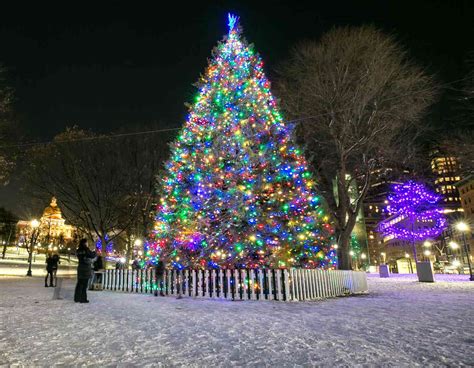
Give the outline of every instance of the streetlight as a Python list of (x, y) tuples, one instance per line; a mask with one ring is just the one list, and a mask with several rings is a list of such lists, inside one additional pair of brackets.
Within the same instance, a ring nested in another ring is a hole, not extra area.
[(462, 232), (466, 232), (470, 230), (468, 224), (462, 221), (461, 221), (457, 223), (456, 224), (455, 226), (458, 231)]
[(467, 259), (469, 270), (470, 277), (470, 281), (474, 281), (474, 277), (470, 260), (470, 255), (467, 244), (466, 239), (465, 233), (469, 231), (470, 231), (470, 229), (467, 223), (463, 221), (461, 221), (455, 224), (455, 228), (462, 234), (462, 238), (464, 251)]
[(449, 242), (449, 247), (454, 250), (458, 249), (459, 247), (459, 246), (456, 242), (452, 241)]
[(137, 246), (137, 247), (142, 245), (142, 241), (141, 239), (137, 239), (134, 241), (134, 245)]
[(430, 245), (432, 245), (430, 241), (425, 241), (423, 244), (423, 246), (427, 248), (430, 247), (432, 246)]
[(38, 220), (34, 219), (29, 223), (32, 229), (32, 230), (29, 247), (27, 248), (28, 252), (28, 259), (29, 267), (26, 276), (32, 276), (32, 272), (31, 268), (32, 264), (32, 256), (34, 244), (36, 241), (39, 233), (38, 229), (40, 224)]

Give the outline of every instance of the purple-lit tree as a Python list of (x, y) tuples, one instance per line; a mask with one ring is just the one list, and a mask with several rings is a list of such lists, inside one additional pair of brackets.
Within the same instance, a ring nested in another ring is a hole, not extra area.
[(430, 238), (435, 238), (440, 235), (446, 226), (446, 220), (441, 209), (438, 204), (441, 197), (433, 193), (423, 184), (411, 181), (405, 183), (393, 186), (393, 192), (388, 197), (388, 203), (386, 210), (391, 216), (380, 224), (379, 228), (385, 237), (390, 236), (394, 238), (412, 242), (415, 261), (417, 258), (415, 245), (417, 241), (423, 241)]

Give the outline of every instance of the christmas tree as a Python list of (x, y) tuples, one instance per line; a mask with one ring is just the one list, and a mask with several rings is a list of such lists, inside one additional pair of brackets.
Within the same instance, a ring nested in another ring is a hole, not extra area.
[(441, 234), (446, 226), (446, 219), (438, 203), (441, 197), (433, 193), (423, 184), (409, 181), (405, 183), (393, 186), (393, 191), (388, 197), (388, 204), (385, 210), (391, 215), (388, 219), (382, 222), (379, 227), (384, 236), (404, 240), (410, 241), (414, 244), (417, 241), (422, 241), (431, 238), (435, 238)]
[(229, 33), (213, 52), (213, 58), (198, 85), (199, 90), (186, 122), (176, 141), (171, 145), (171, 157), (166, 166), (166, 172), (160, 186), (162, 198), (158, 206), (154, 231), (147, 245), (147, 255), (152, 262), (162, 255), (177, 268), (190, 267), (315, 267), (333, 267), (335, 260), (334, 252), (329, 245), (331, 230), (319, 196), (314, 191), (315, 184), (302, 153), (292, 142), (290, 127), (286, 126), (270, 91), (270, 84), (263, 71), (263, 62), (253, 48), (242, 37), (237, 17), (229, 15)]

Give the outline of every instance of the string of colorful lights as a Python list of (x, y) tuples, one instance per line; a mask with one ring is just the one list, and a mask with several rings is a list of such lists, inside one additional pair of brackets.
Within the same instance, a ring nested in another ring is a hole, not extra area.
[(146, 245), (146, 255), (153, 264), (158, 257), (164, 257), (177, 269), (187, 267), (225, 268), (298, 267), (334, 267), (336, 262), (335, 250), (329, 246), (332, 231), (320, 197), (314, 192), (315, 184), (302, 153), (292, 142), (291, 129), (285, 125), (270, 90), (270, 84), (265, 75), (261, 58), (242, 37), (237, 16), (229, 15), (229, 33), (213, 52), (213, 58), (199, 83), (199, 90), (186, 122), (177, 139), (171, 146), (171, 157), (166, 166), (166, 173), (160, 183), (161, 197), (152, 234)]
[(421, 241), (430, 238), (435, 238), (440, 235), (446, 226), (446, 219), (441, 209), (437, 204), (441, 197), (429, 191), (423, 184), (409, 181), (405, 183), (393, 186), (393, 193), (388, 196), (388, 204), (386, 210), (392, 216), (380, 224), (380, 229), (385, 237), (390, 236), (397, 239), (415, 241)]

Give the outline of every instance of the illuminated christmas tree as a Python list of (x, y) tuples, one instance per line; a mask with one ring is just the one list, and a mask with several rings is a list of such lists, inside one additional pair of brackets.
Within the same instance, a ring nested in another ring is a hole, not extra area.
[(199, 267), (333, 267), (335, 260), (334, 252), (329, 246), (331, 231), (321, 200), (314, 190), (315, 184), (302, 153), (292, 142), (290, 127), (286, 126), (270, 91), (270, 84), (263, 71), (263, 62), (253, 48), (242, 37), (237, 17), (229, 15), (229, 32), (213, 53), (214, 57), (198, 85), (199, 91), (191, 108), (186, 122), (176, 141), (171, 145), (171, 157), (166, 166), (166, 172), (160, 184), (161, 201), (158, 207), (153, 234), (147, 245), (147, 256), (154, 262), (158, 256), (165, 256), (176, 268)]
[(388, 197), (388, 204), (386, 210), (391, 216), (387, 219), (380, 223), (379, 228), (385, 238), (387, 237), (410, 241), (413, 246), (414, 254), (416, 260), (416, 251), (415, 242), (435, 238), (441, 234), (446, 226), (446, 219), (438, 203), (441, 197), (433, 193), (423, 184), (409, 181), (405, 183), (393, 186), (393, 191)]

